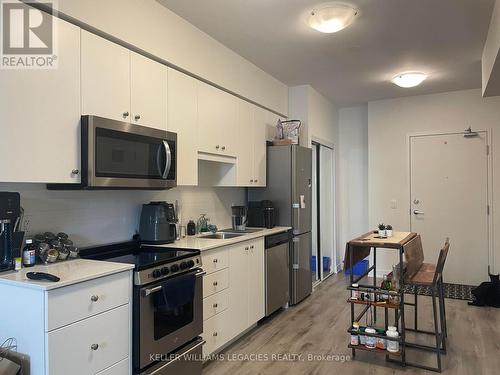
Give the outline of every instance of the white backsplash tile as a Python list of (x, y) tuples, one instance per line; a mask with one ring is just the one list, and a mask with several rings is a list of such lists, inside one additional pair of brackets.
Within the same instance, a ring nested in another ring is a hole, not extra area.
[(152, 201), (165, 201), (173, 203), (176, 199), (179, 200), (181, 225), (186, 225), (191, 218), (195, 221), (201, 213), (206, 213), (211, 222), (222, 228), (231, 226), (231, 205), (245, 203), (245, 188), (237, 188), (178, 187), (167, 191), (135, 191), (131, 190), (117, 191), (48, 191), (43, 184), (26, 184), (0, 183), (0, 191), (13, 191), (21, 193), (21, 204), (25, 211), (25, 220), (28, 224), (28, 235), (33, 235), (40, 232), (48, 231), (57, 232), (62, 231), (68, 233), (77, 246), (84, 246), (129, 240), (138, 228), (140, 212), (143, 203), (148, 203)]

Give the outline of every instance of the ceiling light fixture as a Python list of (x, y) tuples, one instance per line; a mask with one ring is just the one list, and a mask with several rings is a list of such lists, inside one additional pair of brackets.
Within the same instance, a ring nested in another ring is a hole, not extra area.
[(323, 33), (334, 33), (343, 29), (352, 24), (358, 14), (358, 10), (346, 4), (338, 3), (326, 3), (312, 10), (308, 22), (310, 27)]
[(406, 73), (401, 73), (395, 76), (392, 80), (392, 82), (398, 86), (405, 88), (409, 88), (417, 86), (421, 84), (427, 77), (428, 76), (424, 73), (420, 72), (404, 72)]

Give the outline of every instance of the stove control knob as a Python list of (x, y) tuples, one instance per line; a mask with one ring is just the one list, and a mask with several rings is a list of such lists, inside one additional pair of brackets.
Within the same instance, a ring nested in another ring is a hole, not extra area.
[(175, 272), (179, 271), (179, 266), (176, 264), (175, 264), (170, 267), (170, 271), (174, 273)]
[(163, 275), (164, 276), (169, 274), (169, 268), (167, 267), (163, 267), (161, 270), (161, 275)]
[(187, 260), (187, 264), (189, 268), (194, 267), (195, 263), (193, 260), (189, 260), (188, 262)]
[(188, 263), (183, 261), (183, 262), (180, 263), (180, 268), (181, 270), (185, 270), (185, 269), (189, 268)]
[(155, 269), (152, 274), (153, 276), (153, 278), (157, 278), (161, 276), (161, 271), (159, 269)]

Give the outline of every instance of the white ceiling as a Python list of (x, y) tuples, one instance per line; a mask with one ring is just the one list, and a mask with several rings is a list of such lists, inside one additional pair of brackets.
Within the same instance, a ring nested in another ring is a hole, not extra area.
[[(494, 0), (346, 0), (360, 10), (360, 15), (353, 25), (335, 34), (322, 34), (309, 28), (306, 23), (308, 11), (324, 1), (298, 0), (157, 0), (162, 4), (289, 86), (309, 84), (341, 107), (381, 99), (417, 95), (481, 87), (481, 55), (487, 33)], [(408, 70), (420, 70), (429, 74), (429, 78), (419, 87), (410, 89), (398, 88), (388, 81), (396, 74)]]

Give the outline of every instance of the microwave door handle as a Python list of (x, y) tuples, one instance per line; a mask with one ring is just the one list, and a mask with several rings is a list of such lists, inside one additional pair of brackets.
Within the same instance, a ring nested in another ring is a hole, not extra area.
[(167, 177), (171, 167), (172, 159), (171, 150), (169, 145), (167, 141), (163, 140), (163, 145), (165, 153), (165, 161), (166, 159), (165, 168), (162, 176), (165, 180)]

